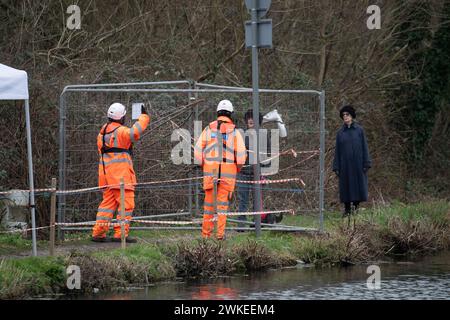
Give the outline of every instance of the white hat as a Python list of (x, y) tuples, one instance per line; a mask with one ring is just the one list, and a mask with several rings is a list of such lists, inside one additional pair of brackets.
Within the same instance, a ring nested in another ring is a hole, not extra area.
[(226, 110), (224, 111), (234, 112), (234, 109), (232, 103), (228, 100), (224, 100), (220, 101), (217, 107), (217, 111)]
[(123, 118), (121, 117), (124, 117), (126, 113), (126, 109), (124, 105), (120, 103), (114, 103), (110, 105), (110, 106), (107, 113), (108, 118), (110, 118), (114, 120), (119, 120)]

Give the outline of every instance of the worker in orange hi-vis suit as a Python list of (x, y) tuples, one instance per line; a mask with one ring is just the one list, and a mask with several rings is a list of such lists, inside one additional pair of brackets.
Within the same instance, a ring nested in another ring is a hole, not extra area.
[(222, 240), (224, 239), (228, 207), (235, 187), (237, 171), (239, 172), (246, 160), (246, 152), (244, 140), (240, 132), (236, 129), (231, 117), (234, 111), (232, 103), (228, 100), (221, 100), (217, 107), (217, 120), (210, 123), (203, 131), (195, 146), (194, 153), (195, 158), (198, 164), (202, 165), (204, 174), (203, 181), (203, 187), (205, 191), (204, 210), (202, 230), (202, 234), (203, 238), (209, 238), (214, 228), (214, 214), (217, 214), (217, 239)]
[[(106, 242), (112, 239), (105, 237), (109, 229), (109, 224), (115, 212), (118, 210), (117, 219), (119, 223), (122, 219), (126, 220), (125, 229), (126, 242), (136, 242), (136, 240), (128, 237), (130, 220), (135, 206), (134, 197), (134, 192), (136, 180), (132, 159), (132, 149), (133, 143), (139, 140), (151, 120), (144, 106), (141, 107), (141, 114), (138, 119), (131, 128), (124, 126), (126, 111), (125, 106), (119, 103), (113, 103), (108, 110), (108, 123), (103, 125), (97, 138), (97, 143), (100, 159), (98, 172), (99, 176), (99, 187), (104, 188), (103, 193), (103, 199), (98, 209), (96, 223), (93, 228), (92, 241), (99, 242)], [(120, 204), (120, 181), (122, 177), (124, 179), (125, 189), (125, 217), (120, 216), (121, 209)], [(114, 225), (114, 236), (112, 241), (117, 242), (121, 242), (121, 229), (120, 225)]]

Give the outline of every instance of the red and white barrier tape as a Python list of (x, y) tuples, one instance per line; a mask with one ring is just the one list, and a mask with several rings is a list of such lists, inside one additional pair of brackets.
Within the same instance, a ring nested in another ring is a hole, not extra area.
[[(55, 190), (57, 194), (64, 194), (77, 193), (89, 191), (94, 191), (109, 188), (116, 187), (116, 188), (120, 187), (120, 184), (111, 184), (109, 185), (105, 185), (101, 187), (93, 187), (77, 189), (67, 190), (57, 190), (50, 188), (46, 188), (34, 189), (34, 193), (41, 192), (55, 192)], [(185, 181), (202, 179), (204, 177), (194, 177), (190, 178), (183, 178), (170, 180), (152, 181), (133, 184), (125, 183), (124, 186), (130, 186), (147, 185), (165, 183), (171, 183)], [(30, 192), (30, 190), (12, 190), (8, 191), (0, 191), (0, 195), (5, 194), (9, 194), (19, 192)]]
[[(91, 225), (104, 226), (121, 226), (121, 223), (115, 222), (108, 223), (100, 222), (98, 223), (94, 221), (88, 221), (90, 222), (70, 223), (56, 223), (56, 225), (63, 226), (87, 226)], [(194, 224), (198, 222), (194, 221), (185, 221), (153, 220), (132, 220), (131, 222), (145, 223), (149, 224), (153, 223), (154, 224), (174, 224), (179, 225)]]
[[(241, 216), (246, 215), (244, 216), (250, 215), (248, 216), (255, 215), (269, 214), (284, 213), (288, 213), (295, 214), (294, 210), (290, 209), (291, 210), (283, 210), (271, 211), (251, 212), (238, 212), (220, 213), (213, 215), (215, 216), (219, 215), (234, 216)], [(205, 219), (202, 221), (217, 221), (218, 219), (219, 218), (215, 217), (211, 219)]]
[[(191, 221), (180, 221), (158, 220), (133, 220), (132, 218), (131, 222), (135, 223), (154, 224), (167, 224), (180, 225), (197, 224), (202, 223), (202, 219), (195, 219)], [(235, 212), (219, 213), (214, 215), (238, 216), (245, 215), (257, 215), (268, 214), (285, 213), (289, 213), (294, 214), (294, 210), (290, 209), (290, 210), (263, 211), (257, 212)], [(122, 224), (118, 222), (105, 223), (93, 221), (86, 221), (88, 222), (68, 223), (55, 223), (55, 225), (64, 226), (84, 226), (88, 225), (111, 226), (119, 226)]]
[(195, 219), (191, 221), (174, 221), (156, 220), (138, 220), (132, 221), (136, 223), (151, 224), (166, 224), (183, 225), (196, 224), (200, 224), (202, 223), (201, 220)]
[[(220, 215), (232, 216), (253, 215), (271, 214), (284, 213), (289, 213), (294, 214), (294, 210), (291, 209), (287, 210), (264, 211), (256, 212), (235, 212), (219, 213), (214, 215), (215, 217), (211, 219), (205, 219), (205, 221), (217, 221), (217, 216)], [(204, 221), (201, 219), (195, 219), (191, 221), (179, 221), (157, 220), (131, 220), (130, 222), (140, 223), (147, 224), (156, 224), (179, 225), (200, 224)], [(58, 226), (91, 226), (95, 225), (100, 226), (107, 226), (111, 227), (117, 226), (121, 226), (121, 222), (113, 222), (109, 223), (105, 222), (87, 221), (88, 222), (65, 223), (55, 223), (55, 227)], [(28, 229), (22, 229), (7, 231), (0, 231), (0, 234), (7, 233), (24, 233), (33, 230), (33, 228), (26, 228)], [(51, 226), (45, 226), (43, 227), (34, 228), (36, 230), (51, 228)]]
[[(166, 183), (173, 183), (178, 182), (196, 180), (204, 178), (202, 177), (193, 177), (191, 178), (184, 178), (168, 180), (153, 181), (137, 183), (135, 184), (125, 183), (124, 186), (126, 187), (131, 186), (135, 187), (136, 186), (148, 185)], [(57, 191), (57, 194), (65, 194), (76, 193), (99, 190), (113, 187), (115, 188), (119, 188), (121, 184), (110, 184), (112, 185), (107, 185), (100, 187), (95, 187), (69, 190)]]
[[(288, 210), (265, 211), (255, 212), (231, 212), (214, 214), (215, 216), (220, 215), (231, 216), (254, 215), (271, 214), (284, 213), (288, 213), (295, 214), (294, 210), (290, 209)], [(131, 222), (133, 222), (149, 224), (182, 224), (180, 225), (187, 224), (201, 224), (203, 220), (201, 219), (195, 219), (191, 221), (168, 221), (160, 220), (162, 221), (152, 220), (135, 220)], [(214, 217), (216, 218), (205, 220), (208, 221), (216, 221), (218, 217)]]
[[(94, 191), (114, 187), (120, 187), (120, 184), (115, 184), (111, 185), (107, 185), (100, 187), (94, 187), (78, 189), (68, 190), (57, 190), (50, 188), (33, 189), (35, 193), (42, 192), (55, 192), (55, 190), (57, 194), (65, 194), (78, 193), (90, 191)], [(241, 180), (235, 180), (239, 183), (256, 184), (267, 184), (282, 183), (296, 181), (300, 181), (303, 186), (306, 186), (302, 179), (298, 178), (286, 178), (288, 179), (266, 180), (253, 181)], [(203, 176), (199, 177), (185, 178), (180, 179), (166, 180), (145, 182), (133, 184), (125, 184), (125, 186), (138, 186), (155, 184), (166, 183), (172, 183), (184, 181), (196, 180), (203, 179)], [(11, 194), (18, 192), (30, 192), (30, 190), (12, 190), (8, 191), (0, 191), (0, 195), (4, 195)], [(219, 182), (222, 179), (218, 179)]]
[[(236, 180), (237, 183), (259, 184), (266, 184), (283, 183), (296, 181), (300, 181), (300, 182), (303, 186), (307, 186), (306, 185), (302, 179), (298, 178), (288, 178), (286, 179), (268, 180), (251, 181), (243, 180)], [(220, 179), (219, 179), (217, 180), (222, 180)]]
[(218, 215), (234, 216), (247, 215), (255, 215), (270, 214), (285, 213), (289, 213), (293, 214), (295, 213), (293, 209), (289, 209), (287, 210), (282, 210), (268, 211), (250, 212), (232, 212), (222, 213), (218, 213)]
[(4, 231), (0, 231), (0, 234), (15, 233), (25, 233), (29, 231), (36, 230), (40, 230), (49, 228), (52, 226), (46, 226), (42, 227), (32, 228), (22, 229), (12, 230)]

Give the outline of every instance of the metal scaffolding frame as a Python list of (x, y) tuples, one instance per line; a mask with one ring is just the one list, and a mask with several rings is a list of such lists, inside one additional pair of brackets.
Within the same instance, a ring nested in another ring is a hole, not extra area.
[[(190, 81), (162, 81), (158, 82), (124, 83), (80, 85), (70, 85), (65, 87), (60, 96), (59, 103), (60, 112), (59, 127), (59, 190), (66, 190), (65, 168), (66, 154), (66, 136), (65, 132), (66, 112), (66, 97), (68, 92), (83, 92), (85, 93), (94, 92), (143, 93), (185, 93), (190, 101), (200, 93), (252, 93), (252, 88), (235, 87), (198, 83)], [(288, 90), (260, 89), (259, 93), (300, 94), (309, 95), (318, 97), (320, 105), (319, 111), (320, 133), (319, 176), (319, 231), (323, 233), (324, 227), (323, 222), (324, 206), (325, 140), (325, 92), (313, 90)], [(58, 194), (58, 223), (65, 222), (64, 212), (66, 197), (64, 194)], [(87, 228), (80, 228), (66, 227), (58, 229), (58, 236), (61, 240), (64, 236), (63, 232), (71, 230), (83, 230)], [(170, 86), (172, 85), (185, 85), (189, 87), (188, 89), (174, 88), (157, 88), (157, 86)], [(199, 213), (198, 188), (196, 184), (195, 201), (195, 212)], [(131, 229), (142, 230), (167, 228), (165, 227), (132, 227)], [(192, 212), (192, 200), (190, 197), (188, 212)], [(197, 120), (198, 118), (198, 105), (194, 113)], [(174, 227), (171, 229), (181, 229), (186, 230), (187, 227)], [(308, 228), (296, 228), (300, 230), (312, 231)], [(266, 228), (262, 230), (276, 230), (272, 228)], [(188, 188), (192, 191), (192, 185)]]

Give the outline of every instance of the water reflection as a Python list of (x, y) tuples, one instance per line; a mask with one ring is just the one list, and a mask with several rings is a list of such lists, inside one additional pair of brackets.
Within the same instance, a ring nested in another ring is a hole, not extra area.
[(345, 283), (327, 285), (323, 287), (316, 288), (306, 285), (299, 285), (290, 289), (263, 291), (240, 295), (240, 299), (255, 299), (259, 300), (266, 299), (275, 299), (288, 300), (292, 299), (299, 300), (319, 300), (323, 299), (338, 300), (356, 299), (361, 300), (377, 300), (381, 299), (394, 300), (405, 300), (412, 299), (416, 300), (437, 299), (450, 299), (450, 277), (448, 274), (440, 276), (410, 276), (399, 279), (394, 278), (381, 281), (381, 288), (378, 290), (369, 290), (365, 282), (359, 281), (343, 282)]
[(227, 300), (238, 299), (239, 297), (237, 293), (234, 289), (227, 287), (222, 284), (216, 285), (202, 285), (198, 287), (192, 292), (191, 297), (192, 300)]
[(367, 266), (358, 266), (346, 268), (338, 268), (320, 269), (309, 267), (279, 270), (244, 276), (239, 276), (210, 280), (165, 283), (139, 290), (135, 290), (121, 294), (100, 294), (83, 298), (96, 299), (172, 299), (200, 300), (233, 299), (281, 299), (285, 300), (296, 299), (439, 299), (450, 299), (450, 251), (438, 256), (430, 257), (421, 261), (389, 263), (378, 261), (381, 271), (381, 290), (369, 290), (366, 284), (369, 274), (367, 274)]

